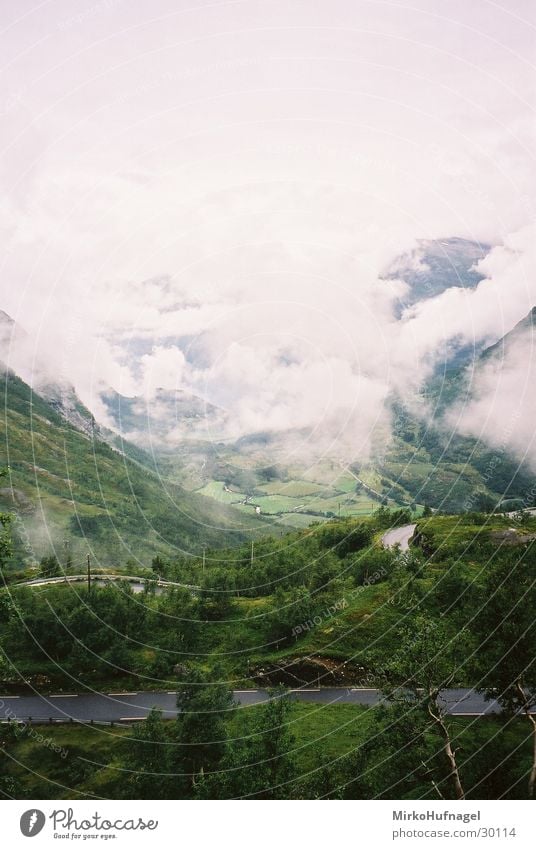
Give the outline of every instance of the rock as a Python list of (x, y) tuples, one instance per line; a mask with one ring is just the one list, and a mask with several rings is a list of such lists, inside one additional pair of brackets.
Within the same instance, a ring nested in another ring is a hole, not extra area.
[(26, 495), (23, 491), (9, 487), (0, 488), (0, 498), (19, 512), (24, 513), (30, 513), (35, 510), (35, 506)]

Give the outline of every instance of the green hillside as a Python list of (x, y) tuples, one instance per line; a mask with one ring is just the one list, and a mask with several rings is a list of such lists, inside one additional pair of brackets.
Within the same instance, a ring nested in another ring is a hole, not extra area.
[(487, 348), (477, 356), (472, 352), (464, 361), (450, 364), (442, 374), (436, 374), (428, 383), (423, 394), (423, 414), (420, 418), (401, 403), (392, 403), (393, 439), (383, 457), (375, 466), (383, 479), (384, 490), (393, 498), (397, 492), (414, 500), (450, 512), (466, 512), (475, 509), (489, 509), (499, 504), (510, 510), (533, 506), (536, 479), (527, 465), (520, 464), (506, 449), (498, 451), (481, 440), (462, 436), (446, 423), (448, 412), (456, 406), (463, 407), (471, 402), (475, 378), (482, 367), (494, 357), (502, 358), (518, 338), (535, 326), (536, 312), (536, 307), (497, 343)]
[(88, 551), (93, 554), (97, 566), (149, 566), (152, 557), (158, 553), (199, 552), (201, 545), (219, 546), (238, 543), (254, 533), (266, 520), (248, 516), (199, 495), (188, 493), (179, 485), (158, 477), (150, 467), (150, 457), (137, 448), (130, 457), (98, 438), (82, 432), (67, 422), (52, 405), (36, 394), (16, 376), (4, 372), (0, 378), (5, 414), (2, 421), (0, 467), (9, 466), (10, 475), (0, 483), (0, 507), (17, 513), (14, 528), (16, 547), (15, 565), (20, 566), (21, 558), (29, 564), (54, 551), (62, 562), (70, 558), (73, 566), (82, 565)]
[[(175, 557), (161, 563), (161, 571), (169, 580), (202, 586), (194, 593), (182, 587), (156, 594), (150, 586), (139, 596), (126, 584), (93, 588), (90, 595), (83, 586), (20, 587), (0, 594), (0, 644), (10, 664), (0, 668), (2, 687), (15, 688), (23, 681), (49, 688), (105, 688), (119, 684), (127, 689), (171, 689), (183, 674), (217, 669), (236, 688), (264, 685), (309, 686), (382, 686), (386, 666), (407, 630), (418, 634), (422, 617), (447, 629), (452, 638), (474, 628), (493, 586), (513, 569), (527, 580), (533, 581), (536, 517), (487, 516), (474, 513), (463, 516), (432, 516), (419, 519), (411, 555), (401, 558), (396, 551), (381, 549), (379, 537), (391, 523), (400, 524), (408, 520), (406, 511), (390, 512), (382, 508), (371, 519), (332, 521), (279, 538), (265, 537), (254, 542), (227, 549), (208, 549), (204, 568), (200, 558)], [(479, 655), (466, 654), (466, 646), (460, 643), (452, 658), (453, 686), (465, 686), (480, 679)], [(511, 587), (508, 577), (508, 593), (524, 593), (522, 584)]]
[(481, 441), (460, 435), (446, 427), (442, 420), (443, 405), (462, 398), (466, 390), (460, 375), (454, 375), (429, 386), (429, 399), (437, 410), (433, 420), (419, 419), (401, 404), (394, 404), (393, 438), (383, 456), (374, 466), (381, 479), (382, 491), (394, 500), (424, 503), (447, 512), (465, 512), (477, 509), (490, 509), (502, 503), (509, 509), (532, 506), (532, 502), (526, 504), (527, 493), (534, 492), (535, 478), (528, 468), (522, 466), (505, 451), (498, 452)]
[[(284, 797), (315, 798), (340, 792), (359, 798), (434, 798), (438, 786), (445, 799), (456, 798), (450, 760), (444, 757), (446, 734), (451, 741), (467, 798), (528, 798), (531, 790), (533, 727), (526, 712), (535, 691), (534, 640), (536, 518), (521, 513), (514, 516), (425, 516), (418, 522), (410, 553), (382, 550), (378, 541), (388, 524), (407, 522), (407, 513), (381, 510), (370, 520), (334, 520), (279, 539), (265, 537), (250, 545), (206, 551), (206, 564), (182, 557), (161, 564), (166, 577), (202, 583), (200, 592), (179, 588), (158, 593), (150, 586), (139, 596), (126, 584), (88, 589), (69, 586), (9, 588), (0, 592), (0, 680), (3, 693), (18, 693), (25, 684), (45, 692), (174, 690), (183, 713), (168, 723), (154, 713), (132, 730), (88, 726), (88, 733), (46, 725), (47, 746), (32, 746), (31, 726), (3, 726), (0, 754), (0, 783), (11, 795), (51, 793), (46, 781), (62, 784), (107, 797), (154, 798), (156, 777), (165, 798), (226, 798), (269, 793), (278, 783), (258, 770), (258, 765), (276, 759), (293, 785), (283, 790)], [(350, 705), (298, 704), (280, 698), (263, 707), (233, 711), (231, 689), (281, 685), (288, 688), (347, 687), (381, 688), (393, 704), (371, 708)], [(498, 700), (503, 712), (490, 716), (446, 716), (438, 691), (451, 687), (474, 687)], [(96, 732), (118, 742), (112, 753), (103, 750)], [(188, 762), (192, 741), (197, 741), (198, 761)], [(308, 777), (315, 764), (325, 766), (329, 772)], [(413, 742), (403, 759), (399, 755), (408, 739)], [(52, 748), (69, 749), (64, 761)], [(144, 740), (157, 744), (153, 758)], [(180, 777), (201, 777), (183, 785)], [(28, 777), (16, 764), (27, 764)]]

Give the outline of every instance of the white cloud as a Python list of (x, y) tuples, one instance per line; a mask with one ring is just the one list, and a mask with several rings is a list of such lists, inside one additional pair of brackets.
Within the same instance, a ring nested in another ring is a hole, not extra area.
[[(168, 1), (130, 3), (127, 24), (122, 3), (97, 4), (92, 16), (77, 14), (67, 1), (34, 10), (12, 26), (0, 107), (4, 143), (0, 229), (4, 242), (1, 306), (29, 329), (34, 362), (55, 361), (90, 406), (99, 411), (98, 390), (109, 383), (125, 394), (152, 397), (157, 387), (183, 388), (229, 409), (235, 430), (305, 428), (318, 445), (367, 445), (389, 391), (415, 392), (449, 339), (495, 340), (534, 304), (533, 230), (536, 171), (533, 164), (532, 7), (521, 3), (515, 14), (480, 0), (473, 4), (415, 3), (412, 9), (344, 0), (316, 3), (312, 21), (309, 3), (253, 3), (181, 8)], [(380, 280), (382, 269), (419, 239), (456, 235), (500, 244), (481, 266), (488, 279), (472, 293), (452, 288), (395, 320), (396, 306), (405, 284)]]
[(496, 449), (513, 453), (521, 462), (527, 462), (536, 473), (536, 433), (534, 427), (536, 416), (536, 395), (534, 391), (536, 380), (536, 347), (535, 328), (531, 327), (521, 334), (502, 352), (478, 369), (474, 377), (470, 399), (465, 406), (452, 410), (449, 416), (450, 423), (463, 433), (483, 441)]

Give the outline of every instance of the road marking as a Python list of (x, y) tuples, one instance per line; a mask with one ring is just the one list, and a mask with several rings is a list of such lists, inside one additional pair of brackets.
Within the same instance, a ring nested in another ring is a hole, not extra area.
[(16, 696), (12, 695), (2, 695), (1, 697), (0, 695), (0, 699), (4, 700), (7, 699), (17, 699), (21, 697), (17, 695)]
[(61, 694), (57, 695), (51, 695), (50, 698), (74, 698), (78, 697), (78, 694)]
[(238, 694), (253, 693), (257, 693), (260, 691), (257, 689), (247, 689), (243, 690), (234, 690), (233, 692)]
[(120, 693), (109, 693), (106, 695), (115, 697), (122, 696), (137, 696), (138, 694), (139, 693), (131, 692), (132, 693), (126, 692), (122, 692)]
[[(375, 688), (350, 688), (350, 692), (380, 692)], [(346, 688), (342, 688), (340, 689), (344, 689)]]
[(307, 689), (299, 688), (297, 689), (292, 689), (288, 692), (300, 693), (298, 692), (321, 692), (321, 688), (311, 688)]
[(169, 691), (168, 690), (167, 695), (177, 695), (177, 692), (175, 691)]
[(453, 710), (455, 711), (447, 711), (447, 715), (454, 716), (466, 716), (471, 717), (484, 716), (493, 715), (493, 712), (487, 713), (482, 711), (480, 712), (460, 712)]
[(143, 721), (147, 718), (145, 717), (119, 717), (121, 718), (117, 721)]

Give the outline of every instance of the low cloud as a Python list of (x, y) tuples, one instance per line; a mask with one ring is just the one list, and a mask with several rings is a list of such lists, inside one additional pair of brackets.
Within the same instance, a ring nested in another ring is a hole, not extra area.
[[(150, 406), (155, 418), (166, 417), (168, 407), (158, 390), (183, 390), (221, 408), (229, 438), (259, 429), (280, 436), (292, 429), (292, 445), (348, 459), (367, 454), (377, 429), (388, 434), (387, 400), (393, 392), (410, 401), (455, 346), (475, 344), (475, 351), (501, 337), (536, 303), (533, 266), (535, 189), (532, 63), (534, 47), (528, 4), (521, 13), (495, 7), (490, 15), (468, 2), (445, 17), (443, 2), (402, 10), (395, 4), (367, 4), (365, 28), (359, 4), (345, 0), (316, 3), (314, 27), (303, 4), (211, 4), (158, 16), (147, 4), (132, 3), (133, 26), (125, 29), (121, 4), (99, 5), (99, 14), (82, 18), (65, 15), (66, 3), (38, 5), (11, 22), (9, 55), (0, 92), (2, 139), (0, 222), (3, 291), (0, 306), (28, 330), (28, 340), (10, 348), (10, 364), (36, 386), (46, 371), (71, 384), (99, 419), (109, 423), (101, 395), (109, 386)], [(383, 274), (404, 253), (398, 273), (425, 271), (415, 240), (457, 236), (498, 246), (479, 264), (486, 279), (473, 291), (462, 291), (455, 273), (443, 294), (405, 309), (407, 284)], [(181, 439), (180, 421), (174, 421), (169, 440)]]
[(533, 425), (536, 420), (536, 394), (533, 389), (536, 384), (536, 326), (527, 328), (506, 345), (499, 347), (496, 354), (475, 370), (469, 399), (465, 405), (458, 406), (449, 413), (447, 420), (450, 426), (462, 433), (480, 440), (498, 450), (512, 453), (520, 461), (529, 464), (536, 473), (536, 433)]

